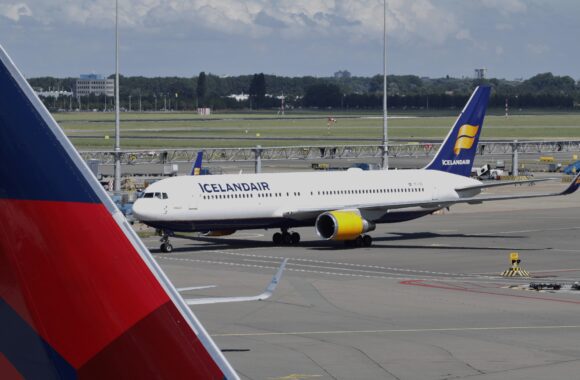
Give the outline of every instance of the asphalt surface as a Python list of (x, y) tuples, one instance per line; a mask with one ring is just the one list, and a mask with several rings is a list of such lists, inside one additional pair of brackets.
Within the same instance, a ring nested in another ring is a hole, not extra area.
[[(381, 225), (373, 232), (374, 244), (369, 248), (345, 249), (341, 243), (319, 241), (312, 228), (296, 229), (303, 236), (299, 246), (273, 247), (270, 242), (273, 231), (243, 231), (224, 238), (171, 239), (176, 251), (170, 254), (159, 253), (157, 238), (143, 239), (177, 287), (214, 285), (218, 288), (189, 292), (185, 297), (253, 295), (262, 292), (284, 256), (290, 259), (280, 286), (269, 301), (195, 306), (194, 311), (243, 379), (578, 379), (580, 371), (580, 292), (540, 292), (525, 290), (531, 281), (570, 283), (580, 278), (578, 239), (580, 232), (580, 193), (571, 196), (537, 200), (522, 200), (474, 206), (457, 206), (447, 212), (400, 224)], [(508, 255), (513, 251), (519, 252), (523, 266), (535, 279), (505, 279), (497, 275), (509, 267)], [(531, 187), (508, 187), (501, 192), (548, 191), (563, 188), (564, 183), (542, 184)]]

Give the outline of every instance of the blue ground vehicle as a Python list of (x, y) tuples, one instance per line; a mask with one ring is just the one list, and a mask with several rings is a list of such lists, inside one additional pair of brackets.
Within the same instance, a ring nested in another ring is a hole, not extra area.
[(580, 172), (580, 161), (577, 161), (567, 166), (563, 169), (563, 171), (565, 174), (572, 175), (577, 173)]

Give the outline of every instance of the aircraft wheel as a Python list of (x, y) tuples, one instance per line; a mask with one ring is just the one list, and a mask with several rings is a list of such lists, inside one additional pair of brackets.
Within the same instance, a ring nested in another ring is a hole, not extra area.
[(358, 236), (354, 241), (354, 245), (357, 247), (362, 247), (364, 244), (363, 238), (362, 236)]
[(168, 244), (165, 244), (165, 252), (167, 253), (171, 253), (173, 251), (173, 247), (170, 243), (166, 243)]
[(273, 234), (273, 238), (272, 239), (274, 244), (276, 245), (280, 245), (282, 242), (282, 234), (278, 232), (277, 232)]
[(301, 238), (299, 233), (295, 232), (294, 231), (291, 235), (291, 243), (295, 245), (299, 243)]
[(288, 245), (292, 244), (292, 238), (291, 234), (288, 233), (284, 233), (282, 237), (283, 241), (283, 244)]
[(162, 252), (166, 253), (167, 252), (166, 249), (166, 245), (167, 244), (163, 243), (160, 246), (161, 253)]
[(369, 235), (364, 235), (362, 238), (364, 248), (365, 247), (370, 247), (372, 244), (372, 237)]

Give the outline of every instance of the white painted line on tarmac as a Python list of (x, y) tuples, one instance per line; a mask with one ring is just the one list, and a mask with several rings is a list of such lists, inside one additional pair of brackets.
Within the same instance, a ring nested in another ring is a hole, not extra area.
[(238, 232), (229, 236), (224, 236), (219, 238), (230, 239), (236, 239), (241, 237), (248, 238), (260, 238), (265, 236), (264, 234), (258, 233), (250, 233), (242, 232)]
[(580, 227), (566, 227), (564, 228), (556, 228), (548, 229), (550, 228), (542, 229), (536, 229), (522, 230), (508, 231), (490, 232), (474, 233), (470, 235), (479, 236), (494, 234), (501, 234), (505, 235), (523, 233), (546, 232), (558, 231), (575, 230), (580, 230)]
[[(292, 258), (292, 262), (295, 264), (297, 262), (310, 263), (315, 265), (319, 264), (324, 265), (342, 266), (354, 268), (375, 269), (398, 272), (413, 273), (418, 273), (432, 275), (450, 276), (477, 277), (481, 277), (481, 275), (474, 274), (456, 273), (442, 272), (400, 268), (358, 264), (310, 259), (298, 258)], [(183, 253), (172, 253), (171, 256), (177, 256), (190, 255), (199, 253), (210, 254), (220, 253), (226, 255), (238, 257), (246, 257), (262, 259), (271, 259), (280, 260), (284, 257), (268, 255), (261, 255), (237, 252), (225, 250), (204, 250), (200, 251)], [(338, 270), (345, 270), (341, 268), (332, 268)]]
[[(474, 283), (485, 283), (496, 284), (505, 282), (505, 279), (494, 276), (471, 276), (451, 275), (451, 277), (434, 277), (427, 274), (420, 274), (386, 273), (379, 272), (361, 271), (366, 274), (358, 273), (348, 273), (331, 271), (346, 270), (342, 268), (309, 266), (312, 269), (303, 269), (288, 267), (287, 265), (286, 271), (291, 272), (308, 273), (370, 279), (383, 279), (400, 281), (403, 280), (411, 280), (435, 282), (456, 283), (463, 283), (467, 281)], [(270, 266), (254, 264), (247, 264), (235, 262), (214, 260), (206, 260), (165, 256), (157, 256), (157, 259), (180, 262), (188, 262), (210, 264), (231, 266), (255, 268), (272, 270), (278, 268), (275, 266)], [(292, 262), (296, 259), (291, 259), (288, 264), (295, 266), (299, 264)], [(516, 278), (510, 278), (510, 283), (518, 282)], [(271, 264), (277, 265), (278, 261)], [(270, 262), (261, 261), (265, 264)], [(320, 270), (318, 269), (331, 269), (329, 270)], [(303, 265), (308, 268), (308, 265)]]
[(370, 334), (407, 333), (457, 332), (498, 331), (510, 331), (551, 330), (573, 330), (580, 329), (580, 325), (557, 325), (555, 326), (514, 326), (482, 327), (446, 328), (416, 329), (395, 329), (361, 330), (338, 330), (316, 331), (288, 332), (274, 332), (252, 333), (212, 333), (211, 337), (249, 337), (272, 336), (292, 336), (315, 335), (335, 335), (358, 334)]
[[(399, 281), (413, 276), (409, 276), (401, 277), (404, 275), (391, 274), (387, 276), (388, 274), (382, 276), (357, 274), (343, 273), (324, 271), (305, 269), (300, 269), (290, 268), (286, 267), (285, 271), (308, 273), (331, 275), (350, 277), (367, 278), (371, 279), (375, 278), (390, 279)], [(266, 269), (270, 270), (275, 269), (277, 267), (252, 264), (247, 264), (231, 262), (208, 260), (189, 259), (169, 257), (158, 257), (161, 259), (172, 261), (191, 262), (222, 265), (255, 268)], [(434, 279), (418, 278), (413, 278), (411, 279), (424, 280), (432, 280)]]

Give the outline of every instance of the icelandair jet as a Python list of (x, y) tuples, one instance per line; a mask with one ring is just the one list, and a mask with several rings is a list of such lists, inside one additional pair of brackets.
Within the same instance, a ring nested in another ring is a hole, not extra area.
[(285, 260), (264, 293), (257, 296), (201, 299), (183, 299), (106, 193), (12, 61), (0, 45), (0, 205), (0, 374), (1, 379), (240, 379), (188, 306), (208, 303), (237, 302), (266, 299), (271, 295), (281, 276)]
[(578, 176), (563, 192), (546, 194), (520, 194), (496, 196), (478, 196), (483, 188), (535, 181), (516, 181), (488, 184), (469, 178), (490, 94), (490, 87), (481, 86), (476, 88), (433, 160), (424, 169), (412, 170), (364, 171), (360, 169), (350, 169), (345, 172), (327, 172), (227, 175), (205, 177), (184, 176), (165, 179), (151, 185), (133, 207), (134, 216), (148, 225), (163, 231), (161, 250), (167, 252), (173, 250), (168, 238), (172, 231), (199, 231), (216, 236), (230, 234), (237, 230), (281, 228), (281, 232), (273, 233), (274, 244), (297, 244), (300, 240), (300, 234), (288, 230), (301, 226), (314, 226), (319, 237), (328, 240), (341, 240), (353, 246), (371, 246), (372, 238), (367, 233), (375, 229), (376, 224), (401, 222), (418, 218), (458, 203), (478, 204), (487, 201), (566, 195), (575, 192), (580, 183)]
[(201, 175), (203, 155), (203, 151), (199, 151), (197, 154), (196, 159), (192, 167), (192, 169), (190, 175), (194, 176)]

